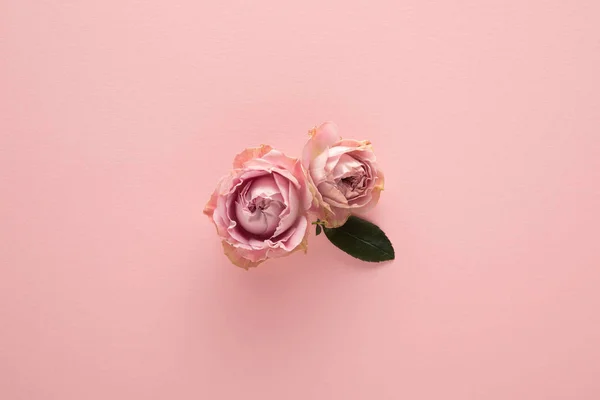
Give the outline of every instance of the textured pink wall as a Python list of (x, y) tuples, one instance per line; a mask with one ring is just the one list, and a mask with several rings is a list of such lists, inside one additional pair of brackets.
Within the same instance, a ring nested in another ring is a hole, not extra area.
[[(284, 4), (280, 1), (64, 1), (0, 0), (0, 398), (8, 400), (155, 399), (362, 399), (531, 400), (600, 399), (600, 1), (477, 1), (306, 1)], [(226, 172), (235, 153), (244, 147), (267, 142), (291, 154), (299, 154), (309, 127), (331, 118), (347, 136), (372, 140), (387, 176), (386, 192), (372, 217), (389, 235), (396, 247), (397, 261), (379, 267), (360, 263), (334, 249), (323, 237), (311, 238), (310, 251), (248, 272), (232, 267), (223, 255), (213, 227), (200, 212), (218, 178)]]

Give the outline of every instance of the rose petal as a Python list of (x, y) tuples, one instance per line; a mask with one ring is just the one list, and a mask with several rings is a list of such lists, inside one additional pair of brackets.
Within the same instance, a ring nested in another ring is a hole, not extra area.
[(346, 177), (355, 176), (364, 171), (363, 164), (350, 155), (346, 154), (342, 154), (337, 163), (332, 171), (333, 178), (337, 180)]
[(273, 165), (269, 163), (265, 165), (255, 165), (253, 161), (249, 161), (247, 167), (247, 173), (250, 173), (250, 171), (260, 171), (267, 174), (278, 173), (284, 176), (289, 180), (295, 185), (299, 187), (301, 185), (300, 180), (305, 180), (304, 176), (297, 177), (289, 170), (284, 169), (278, 166)]
[(307, 142), (303, 150), (302, 161), (304, 166), (308, 168), (312, 160), (340, 139), (337, 125), (332, 122), (326, 122), (321, 125), (310, 132), (311, 136)]
[(257, 178), (253, 179), (249, 184), (248, 195), (250, 199), (255, 199), (259, 197), (268, 197), (279, 194), (280, 191), (274, 179), (273, 174), (267, 174)]
[(307, 219), (302, 215), (298, 220), (294, 228), (290, 230), (292, 233), (287, 240), (283, 240), (279, 242), (280, 246), (288, 252), (293, 250), (300, 245), (308, 227), (308, 223)]
[(326, 221), (328, 227), (333, 227), (333, 228), (341, 226), (345, 223), (351, 214), (351, 209), (349, 208), (331, 207), (331, 208), (331, 214)]
[(353, 213), (357, 212), (362, 213), (366, 212), (370, 210), (377, 205), (380, 198), (381, 193), (384, 188), (384, 176), (382, 171), (378, 170), (376, 179), (375, 184), (370, 194), (370, 199), (359, 209), (355, 211), (353, 209)]
[(328, 160), (328, 152), (323, 152), (314, 158), (310, 164), (308, 170), (315, 184), (316, 185), (327, 180), (328, 179), (328, 175), (326, 167)]
[(333, 182), (324, 182), (317, 187), (319, 191), (323, 197), (324, 201), (334, 206), (341, 207), (347, 207), (347, 200), (343, 194), (336, 186)]
[(277, 167), (290, 171), (294, 169), (295, 164), (297, 160), (286, 156), (285, 154), (277, 150), (273, 149), (262, 157), (262, 160), (266, 161)]
[(235, 156), (233, 163), (233, 168), (238, 169), (242, 169), (247, 161), (254, 159), (258, 159), (272, 150), (272, 147), (268, 145), (261, 145), (260, 147), (248, 148), (243, 151)]
[(299, 180), (300, 182), (299, 195), (301, 202), (303, 206), (301, 211), (306, 211), (311, 212), (313, 205), (317, 201), (314, 197), (314, 193), (317, 192), (316, 187), (313, 182), (310, 176), (299, 161), (297, 161), (295, 166), (294, 175), (304, 178)]
[[(247, 269), (258, 266), (258, 265), (266, 260), (267, 252), (266, 248), (263, 252), (259, 253), (256, 252), (252, 253), (248, 252), (243, 249), (234, 246), (223, 239), (222, 244), (224, 251), (224, 253), (234, 265), (238, 266), (247, 270)], [(255, 260), (251, 260), (249, 256), (251, 254), (255, 254)]]
[(287, 206), (279, 216), (280, 221), (273, 235), (276, 237), (290, 228), (295, 222), (300, 211), (299, 209), (300, 200), (298, 196), (298, 189), (293, 186), (289, 181), (275, 173), (274, 175), (275, 179), (281, 191), (284, 201)]

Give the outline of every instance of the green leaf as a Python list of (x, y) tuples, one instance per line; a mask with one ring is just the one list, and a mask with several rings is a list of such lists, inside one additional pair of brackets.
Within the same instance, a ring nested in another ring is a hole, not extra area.
[(391, 260), (395, 259), (395, 253), (391, 243), (383, 231), (377, 226), (372, 223), (352, 215), (343, 226), (336, 228), (323, 228), (325, 234), (331, 243), (350, 255), (361, 260), (371, 262), (379, 262)]
[(322, 228), (320, 224), (316, 224), (316, 236), (320, 235), (322, 231)]

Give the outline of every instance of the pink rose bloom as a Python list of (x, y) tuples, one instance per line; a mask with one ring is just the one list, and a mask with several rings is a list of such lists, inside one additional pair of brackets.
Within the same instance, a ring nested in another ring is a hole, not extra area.
[(313, 196), (300, 161), (286, 156), (282, 153), (264, 145), (258, 148), (248, 148), (234, 158), (232, 172), (221, 180), (203, 211), (214, 223), (221, 238), (225, 253), (234, 264), (245, 269), (256, 266), (267, 259), (285, 256), (296, 250), (306, 249), (308, 221), (307, 214), (313, 202)]
[(327, 122), (310, 131), (310, 138), (304, 148), (303, 155), (303, 164), (318, 191), (316, 197), (321, 207), (320, 219), (329, 227), (337, 227), (343, 225), (351, 214), (364, 212), (374, 207), (377, 203), (384, 185), (383, 172), (378, 168), (373, 150), (369, 141), (359, 141), (351, 139), (342, 139), (338, 132), (338, 128), (333, 122)]

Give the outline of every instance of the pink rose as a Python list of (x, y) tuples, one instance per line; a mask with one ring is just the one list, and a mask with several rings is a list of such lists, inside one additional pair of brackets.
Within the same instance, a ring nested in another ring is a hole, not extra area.
[(338, 128), (333, 122), (327, 122), (309, 132), (311, 136), (303, 151), (303, 164), (318, 191), (316, 196), (321, 208), (321, 218), (328, 227), (337, 227), (343, 225), (351, 214), (364, 212), (375, 206), (379, 199), (381, 190), (383, 190), (384, 182), (383, 174), (376, 164), (376, 159), (369, 141), (360, 141), (349, 139), (342, 139), (338, 133)]
[(213, 221), (222, 240), (225, 253), (234, 264), (245, 269), (256, 266), (267, 259), (285, 256), (296, 250), (306, 249), (308, 221), (307, 214), (313, 202), (313, 196), (300, 161), (289, 157), (269, 146), (264, 145), (258, 148), (248, 148), (234, 158), (232, 172), (221, 180), (203, 211)]

